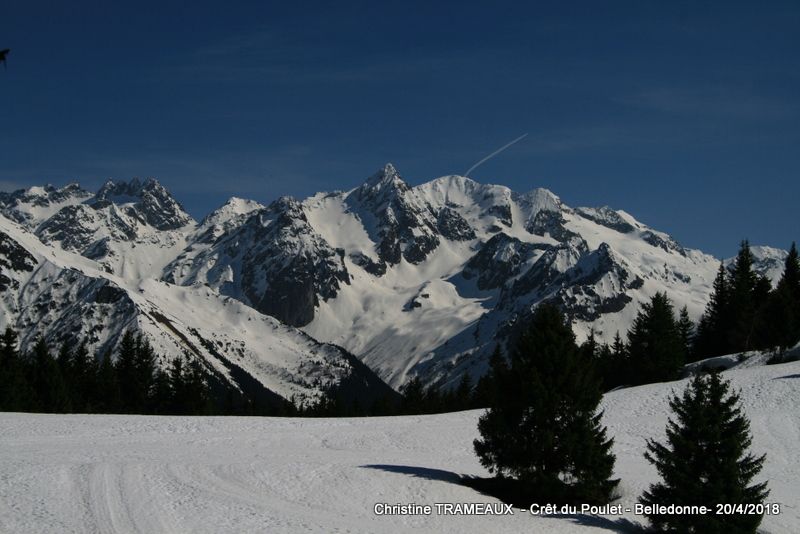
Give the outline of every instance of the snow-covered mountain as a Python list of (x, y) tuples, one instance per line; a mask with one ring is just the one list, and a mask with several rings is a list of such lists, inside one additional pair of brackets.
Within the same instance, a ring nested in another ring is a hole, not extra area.
[[(204, 285), (182, 286), (160, 280), (161, 269), (191, 243), (202, 246), (248, 211), (261, 206), (247, 201), (233, 200), (196, 225), (157, 181), (106, 184), (93, 196), (71, 184), (63, 189), (37, 188), (0, 197), (0, 328), (10, 325), (20, 331), (22, 348), (29, 348), (40, 334), (55, 346), (78, 337), (89, 340), (100, 355), (112, 349), (127, 328), (142, 332), (157, 350), (163, 366), (178, 354), (199, 360), (214, 381), (233, 385), (249, 397), (268, 403), (283, 399), (311, 400), (318, 397), (328, 386), (339, 385), (349, 394), (375, 398), (391, 392), (388, 387), (351, 354), (337, 346), (319, 342), (302, 332)], [(105, 253), (96, 255), (100, 243)]]
[[(108, 183), (93, 195), (77, 186), (33, 188), (0, 196), (0, 283), (9, 287), (3, 297), (4, 324), (15, 324), (29, 339), (38, 328), (57, 338), (71, 331), (94, 332), (100, 347), (128, 324), (149, 333), (166, 354), (190, 350), (223, 376), (233, 364), (279, 395), (313, 395), (319, 382), (334, 383), (352, 371), (346, 352), (353, 354), (395, 388), (415, 374), (430, 382), (452, 383), (467, 371), (475, 378), (484, 373), (489, 353), (542, 301), (555, 301), (567, 312), (580, 339), (591, 329), (603, 340), (627, 330), (640, 305), (658, 291), (666, 291), (677, 307), (686, 306), (695, 319), (703, 310), (720, 260), (683, 247), (672, 238), (611, 207), (571, 208), (545, 188), (519, 194), (503, 186), (481, 184), (462, 176), (445, 176), (412, 188), (390, 163), (352, 191), (317, 194), (301, 201), (285, 196), (266, 206), (236, 197), (196, 223), (156, 180)], [(783, 251), (754, 246), (759, 268), (773, 278), (779, 276)]]

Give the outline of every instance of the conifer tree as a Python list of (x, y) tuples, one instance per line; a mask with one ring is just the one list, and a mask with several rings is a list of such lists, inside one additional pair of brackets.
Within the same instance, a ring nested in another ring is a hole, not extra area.
[(115, 367), (116, 375), (119, 386), (119, 393), (121, 401), (120, 407), (123, 412), (128, 413), (134, 413), (139, 410), (140, 402), (140, 392), (138, 384), (137, 359), (137, 347), (136, 338), (131, 330), (127, 330), (123, 335), (119, 345)]
[(665, 293), (656, 293), (649, 303), (645, 303), (635, 318), (629, 334), (628, 357), (633, 383), (649, 383), (676, 379), (686, 359), (684, 344), (674, 316), (672, 305)]
[(187, 398), (188, 398), (184, 371), (183, 358), (177, 357), (172, 360), (168, 373), (169, 385), (171, 393), (170, 413), (179, 414), (184, 414), (185, 407), (187, 404)]
[(99, 405), (97, 376), (98, 368), (96, 360), (89, 352), (85, 342), (81, 342), (72, 354), (70, 366), (72, 383), (71, 386), (73, 410), (91, 414)]
[(792, 243), (789, 253), (785, 261), (783, 273), (774, 291), (770, 294), (767, 304), (763, 309), (758, 323), (761, 330), (764, 346), (782, 351), (795, 345), (800, 339), (800, 261), (795, 243)]
[(400, 405), (400, 410), (402, 414), (420, 414), (425, 413), (427, 408), (426, 403), (426, 395), (424, 387), (419, 377), (414, 376), (404, 384), (401, 390), (402, 397)]
[(499, 346), (496, 345), (489, 360), (489, 370), (479, 379), (473, 392), (472, 403), (472, 408), (484, 408), (488, 407), (496, 396), (497, 383), (496, 376), (502, 373), (506, 368), (506, 361)]
[(678, 329), (684, 348), (684, 352), (687, 356), (687, 360), (689, 360), (693, 350), (692, 351), (694, 336), (694, 325), (689, 316), (687, 307), (683, 306), (679, 314), (678, 323), (677, 322)]
[(730, 293), (729, 282), (729, 276), (723, 263), (720, 263), (717, 275), (713, 284), (713, 290), (703, 315), (698, 325), (693, 348), (694, 352), (693, 359), (697, 360), (714, 356), (730, 353), (727, 335), (730, 323), (729, 312)]
[(106, 353), (100, 363), (97, 373), (97, 400), (98, 411), (104, 413), (119, 413), (122, 409), (122, 399), (118, 375), (117, 368), (112, 361), (110, 353)]
[(457, 386), (452, 395), (452, 400), (450, 408), (453, 411), (465, 410), (469, 408), (472, 391), (472, 380), (469, 372), (465, 372), (462, 376)]
[(7, 327), (0, 340), (0, 410), (7, 411), (25, 411), (33, 409), (33, 392), (28, 380), (23, 363), (18, 350), (18, 335), (11, 327)]
[(608, 502), (618, 481), (610, 480), (615, 458), (610, 451), (613, 440), (607, 438), (597, 408), (601, 398), (599, 379), (595, 376), (592, 363), (581, 354), (571, 330), (560, 311), (552, 305), (542, 304), (537, 309), (528, 328), (521, 334), (511, 355), (509, 367), (501, 358), (494, 359), (491, 372), (495, 390), (488, 410), (480, 419), (477, 425), (482, 438), (474, 441), (474, 448), (482, 464), (501, 478), (512, 477), (525, 487), (529, 498), (549, 502)]
[(136, 389), (133, 406), (136, 413), (144, 413), (151, 404), (151, 397), (154, 377), (156, 370), (156, 359), (154, 351), (148, 341), (140, 334), (136, 337), (135, 348), (134, 371), (134, 382)]
[(58, 362), (51, 355), (48, 347), (43, 338), (39, 337), (34, 347), (30, 358), (31, 366), (31, 382), (36, 399), (36, 404), (34, 409), (49, 413), (62, 413), (69, 412), (71, 408), (68, 389), (61, 372)]
[(185, 412), (194, 415), (202, 415), (211, 413), (211, 402), (209, 390), (201, 366), (197, 360), (191, 360), (188, 364), (184, 381), (186, 398)]
[(725, 333), (729, 352), (740, 352), (750, 350), (754, 347), (755, 322), (756, 312), (764, 296), (763, 291), (757, 292), (759, 285), (759, 278), (753, 269), (753, 259), (748, 240), (742, 242), (731, 272), (730, 282), (730, 296), (728, 304), (729, 322)]
[[(675, 418), (668, 422), (666, 444), (649, 440), (645, 458), (655, 466), (663, 481), (650, 486), (639, 500), (646, 505), (704, 505), (713, 509), (715, 504), (758, 504), (764, 502), (768, 494), (766, 483), (750, 484), (761, 469), (765, 456), (757, 457), (748, 452), (751, 442), (748, 419), (742, 414), (738, 395), (730, 391), (730, 385), (721, 379), (718, 373), (698, 375), (693, 378), (681, 396), (675, 395), (669, 402)], [(720, 515), (711, 513), (702, 515), (675, 515), (651, 514), (647, 517), (657, 530), (684, 533), (735, 534), (754, 533), (761, 520), (761, 515), (733, 514)]]

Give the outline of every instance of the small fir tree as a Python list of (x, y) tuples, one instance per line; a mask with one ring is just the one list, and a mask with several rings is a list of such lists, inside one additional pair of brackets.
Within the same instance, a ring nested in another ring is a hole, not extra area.
[[(763, 503), (768, 494), (765, 483), (751, 484), (752, 480), (761, 471), (765, 456), (757, 457), (748, 452), (751, 442), (748, 419), (741, 412), (739, 395), (730, 391), (730, 386), (718, 373), (694, 376), (681, 396), (675, 395), (669, 402), (675, 418), (669, 420), (666, 432), (668, 441), (664, 444), (649, 440), (645, 458), (657, 468), (662, 480), (646, 490), (640, 500), (644, 505), (703, 505), (713, 508), (715, 504), (751, 504)], [(646, 516), (658, 531), (710, 534), (735, 534), (754, 533), (761, 520), (761, 515), (736, 514), (718, 515), (711, 513), (702, 515), (675, 515), (653, 514)]]
[(694, 332), (694, 324), (689, 316), (687, 307), (684, 305), (679, 314), (678, 323), (677, 322), (678, 329), (684, 349), (684, 352), (687, 356), (687, 360), (689, 359), (689, 355), (693, 353), (692, 346), (693, 348)]

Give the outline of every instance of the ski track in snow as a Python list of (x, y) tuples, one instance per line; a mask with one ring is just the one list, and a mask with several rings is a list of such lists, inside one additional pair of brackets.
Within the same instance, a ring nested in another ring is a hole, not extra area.
[[(378, 532), (549, 532), (618, 531), (643, 520), (630, 514), (623, 518), (590, 516), (534, 517), (517, 510), (513, 517), (447, 516), (375, 516), (374, 503), (491, 502), (495, 500), (453, 482), (459, 474), (486, 476), (471, 449), (480, 410), (441, 415), (351, 419), (308, 419), (229, 417), (170, 417), (95, 415), (0, 414), (0, 533)], [(740, 392), (752, 425), (754, 454), (768, 453), (763, 476), (772, 488), (769, 502), (782, 503), (782, 515), (764, 517), (762, 532), (793, 533), (800, 531), (798, 446), (800, 435), (800, 362), (782, 365), (745, 368), (725, 373)], [(670, 393), (682, 390), (685, 381), (644, 386), (610, 393), (603, 399), (604, 420), (615, 439), (616, 475), (622, 478), (620, 503), (629, 507), (656, 477), (655, 471), (641, 456), (647, 438), (663, 439)]]

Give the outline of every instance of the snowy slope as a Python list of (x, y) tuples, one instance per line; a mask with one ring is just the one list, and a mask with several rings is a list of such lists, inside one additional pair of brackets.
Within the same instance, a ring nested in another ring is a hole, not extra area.
[(318, 398), (326, 387), (340, 383), (353, 376), (362, 377), (375, 391), (361, 391), (367, 398), (379, 396), (386, 390), (379, 381), (353, 362), (352, 356), (336, 346), (320, 343), (303, 332), (203, 286), (184, 287), (153, 279), (129, 279), (106, 272), (99, 263), (71, 252), (47, 246), (15, 223), (0, 215), (0, 310), (0, 329), (9, 325), (21, 331), (22, 350), (28, 350), (40, 334), (54, 347), (79, 337), (89, 341), (99, 355), (113, 350), (126, 329), (143, 332), (161, 357), (159, 363), (164, 366), (175, 356), (182, 355), (198, 360), (215, 381), (230, 385), (253, 397), (276, 394), (288, 399), (308, 400)]
[[(375, 516), (374, 503), (473, 503), (497, 501), (455, 483), (458, 475), (487, 476), (472, 451), (479, 411), (430, 416), (350, 419), (306, 419), (0, 414), (0, 424), (5, 430), (0, 437), (0, 531), (22, 533), (101, 532), (105, 533), (252, 532), (498, 532), (567, 533), (625, 531), (645, 520), (630, 514), (606, 517), (579, 514), (559, 517), (533, 517), (516, 509), (514, 516)], [(791, 534), (800, 531), (800, 510), (796, 504), (800, 488), (800, 465), (796, 462), (800, 427), (800, 362), (726, 372), (738, 389), (752, 426), (754, 452), (768, 454), (761, 477), (769, 482), (771, 502), (781, 503), (781, 514), (765, 517), (761, 527), (764, 533)], [(646, 438), (663, 439), (670, 394), (685, 387), (683, 381), (631, 388), (610, 393), (603, 399), (604, 421), (615, 440), (616, 474), (622, 479), (620, 504), (630, 507), (644, 489), (657, 478), (655, 471), (642, 457)]]
[[(666, 291), (678, 308), (685, 305), (695, 320), (702, 313), (719, 261), (701, 252), (683, 248), (668, 235), (649, 228), (626, 213), (608, 208), (570, 208), (549, 190), (537, 189), (518, 194), (503, 186), (480, 184), (462, 176), (446, 176), (412, 188), (406, 185), (393, 166), (389, 165), (360, 187), (348, 192), (315, 195), (303, 203), (306, 218), (316, 233), (332, 246), (342, 251), (351, 282), (339, 288), (333, 298), (321, 300), (312, 321), (302, 327), (314, 337), (342, 345), (359, 356), (394, 387), (416, 374), (426, 380), (454, 384), (465, 371), (475, 378), (485, 371), (488, 354), (541, 300), (556, 301), (569, 315), (580, 341), (593, 327), (599, 339), (610, 341), (617, 332), (626, 332), (640, 305), (658, 291)], [(395, 228), (393, 221), (402, 221), (405, 234)]]

